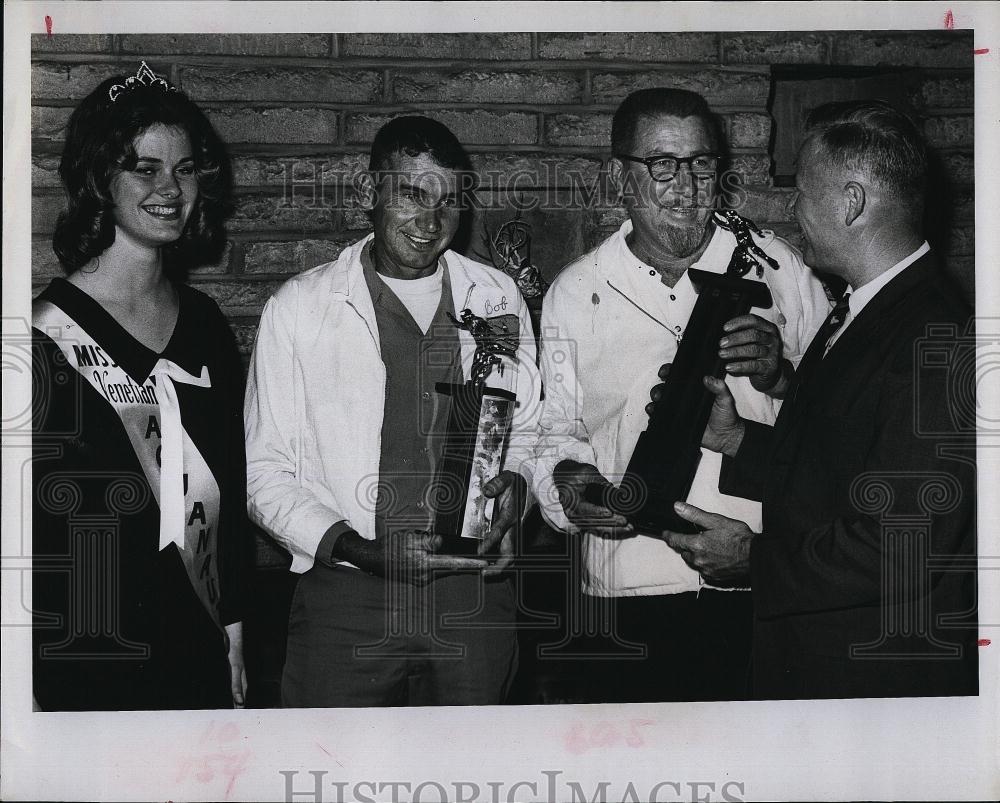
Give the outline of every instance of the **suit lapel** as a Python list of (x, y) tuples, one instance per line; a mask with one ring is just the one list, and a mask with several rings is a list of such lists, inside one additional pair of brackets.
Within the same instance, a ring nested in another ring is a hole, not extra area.
[(835, 342), (824, 358), (825, 343), (817, 336), (810, 345), (799, 366), (789, 398), (783, 403), (776, 425), (775, 442), (776, 446), (786, 438), (807, 406), (807, 399), (813, 394), (822, 392), (823, 388), (848, 372), (859, 357), (876, 349), (885, 341), (883, 330), (899, 317), (906, 315), (906, 299), (914, 289), (931, 280), (939, 268), (936, 260), (929, 252), (904, 270), (877, 293)]
[(906, 316), (905, 300), (914, 289), (933, 278), (938, 268), (936, 260), (928, 253), (904, 270), (875, 295), (832, 346), (823, 363), (835, 355), (839, 356), (854, 353), (866, 343), (877, 337), (880, 329), (888, 322), (901, 315)]

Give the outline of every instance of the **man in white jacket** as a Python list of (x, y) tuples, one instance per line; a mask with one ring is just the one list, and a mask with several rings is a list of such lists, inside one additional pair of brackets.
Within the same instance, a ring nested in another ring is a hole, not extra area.
[[(446, 126), (424, 117), (400, 117), (383, 126), (373, 142), (369, 171), (360, 181), (375, 232), (344, 251), (337, 260), (291, 278), (265, 305), (251, 363), (245, 408), (250, 516), (292, 554), (292, 571), (301, 574), (292, 603), (281, 700), (287, 707), (333, 707), (381, 705), (494, 704), (502, 701), (516, 666), (513, 592), (503, 572), (524, 502), (528, 462), (536, 434), (539, 386), (529, 314), (513, 281), (501, 272), (447, 250), (458, 227), (463, 186), (471, 168), (464, 150)], [(516, 357), (503, 357), (503, 373), (519, 397), (503, 472), (483, 486), (496, 503), (493, 524), (477, 558), (443, 554), (441, 536), (432, 534), (434, 482), (448, 416), (448, 397), (435, 391), (438, 382), (459, 383), (468, 380), (477, 343), (449, 319), (466, 309), (496, 322), (520, 341)], [(491, 565), (485, 556), (492, 551), (503, 556)]]
[[(672, 362), (698, 296), (687, 269), (725, 273), (737, 242), (733, 234), (713, 222), (724, 146), (714, 118), (702, 96), (682, 90), (653, 88), (631, 94), (614, 114), (609, 172), (630, 217), (608, 240), (564, 268), (548, 291), (543, 307), (541, 364), (545, 394), (533, 488), (547, 520), (558, 529), (581, 533), (583, 598), (597, 610), (571, 621), (604, 623), (604, 630), (576, 635), (599, 637), (584, 644), (604, 657), (588, 668), (590, 702), (728, 699), (746, 697), (752, 613), (749, 591), (714, 589), (656, 534), (635, 533), (623, 518), (584, 499), (587, 484), (620, 481), (647, 420), (647, 408), (662, 365)], [(825, 292), (794, 248), (767, 230), (753, 242), (779, 264), (777, 270), (761, 263), (774, 305), (735, 320), (720, 351), (743, 414), (770, 424), (791, 371), (830, 309)], [(687, 502), (746, 521), (760, 522), (760, 504), (718, 493), (720, 456), (704, 450)]]

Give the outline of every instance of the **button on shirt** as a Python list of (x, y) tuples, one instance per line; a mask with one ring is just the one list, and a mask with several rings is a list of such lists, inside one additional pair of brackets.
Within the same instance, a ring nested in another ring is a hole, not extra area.
[[(620, 481), (640, 435), (649, 424), (645, 409), (651, 388), (656, 384), (659, 367), (674, 360), (688, 321), (699, 296), (686, 271), (671, 288), (664, 284), (658, 272), (637, 258), (628, 246), (624, 236), (615, 245), (619, 269), (607, 288), (645, 320), (640, 323), (635, 320), (625, 323), (618, 334), (622, 348), (620, 355), (629, 357), (625, 361), (630, 367), (627, 400), (614, 435), (613, 462), (604, 457), (602, 471), (615, 472), (614, 483)], [(717, 488), (717, 479), (721, 464), (721, 455), (702, 449), (702, 457), (687, 501), (696, 506), (744, 520), (759, 526), (759, 505), (748, 500), (720, 495)], [(778, 405), (770, 398), (753, 390), (747, 377), (730, 377), (728, 381), (736, 397), (741, 413), (757, 419), (774, 420)], [(722, 232), (718, 232), (702, 256), (692, 267), (720, 272), (728, 265), (732, 250)], [(785, 322), (780, 312), (773, 309), (753, 311), (775, 321), (780, 326)]]
[[(621, 229), (594, 250), (568, 265), (552, 284), (542, 311), (543, 352), (541, 360), (546, 396), (543, 408), (533, 487), (547, 519), (557, 528), (574, 529), (565, 517), (550, 477), (555, 466), (563, 458), (594, 464), (602, 474), (617, 484), (625, 471), (639, 436), (649, 423), (645, 408), (661, 364), (672, 362), (698, 296), (686, 272), (671, 289), (661, 281), (659, 273), (636, 257), (625, 242), (632, 225), (627, 220)], [(676, 593), (699, 589), (700, 576), (659, 539), (642, 535), (616, 540), (583, 535), (583, 584), (585, 592), (603, 597)], [(775, 300), (772, 308), (752, 311), (775, 323), (782, 335), (786, 356), (796, 364), (827, 314), (830, 305), (821, 286), (795, 250), (769, 232), (756, 242), (781, 264), (779, 270), (765, 268), (764, 278)], [(746, 522), (753, 528), (760, 528), (760, 505), (755, 502), (718, 493), (721, 456), (704, 449), (687, 502)], [(727, 378), (742, 416), (766, 423), (774, 422), (778, 403), (753, 390), (747, 377)], [(718, 273), (725, 272), (737, 240), (730, 232), (717, 228), (704, 254), (693, 267)]]

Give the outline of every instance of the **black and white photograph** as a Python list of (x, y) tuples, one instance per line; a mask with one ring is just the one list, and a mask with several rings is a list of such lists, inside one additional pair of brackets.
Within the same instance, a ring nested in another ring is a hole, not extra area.
[(609, 801), (994, 799), (999, 793), (997, 620), (1000, 301), (995, 140), (1000, 102), (1000, 14), (989, 3), (500, 3), (5, 3), (3, 342), (3, 798), (11, 800)]

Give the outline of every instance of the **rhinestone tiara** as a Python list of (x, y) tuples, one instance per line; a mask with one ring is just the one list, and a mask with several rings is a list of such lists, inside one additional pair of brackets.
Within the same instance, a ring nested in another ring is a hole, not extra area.
[(148, 87), (157, 86), (163, 91), (176, 91), (175, 87), (171, 85), (163, 78), (157, 76), (148, 66), (146, 62), (142, 61), (136, 75), (128, 77), (123, 84), (115, 84), (109, 88), (109, 98), (113, 103), (123, 92), (133, 90), (140, 86)]

